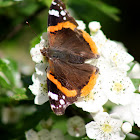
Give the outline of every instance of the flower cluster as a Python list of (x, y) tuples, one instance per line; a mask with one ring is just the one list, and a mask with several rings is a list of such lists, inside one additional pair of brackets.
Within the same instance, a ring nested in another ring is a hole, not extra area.
[(47, 34), (45, 33), (44, 33), (41, 38), (41, 42), (34, 47), (36, 48), (32, 48), (30, 52), (31, 54), (32, 59), (35, 63), (36, 62), (35, 68), (36, 72), (32, 75), (32, 78), (33, 84), (29, 86), (29, 88), (36, 97), (35, 98), (35, 104), (41, 105), (42, 104), (48, 101), (49, 98), (47, 94), (46, 95), (47, 91), (46, 75), (46, 71), (45, 71), (48, 65), (48, 64), (43, 57), (43, 56), (40, 51), (42, 49), (45, 47), (46, 47), (47, 41), (47, 37), (46, 39)]
[(64, 136), (60, 130), (56, 129), (55, 129), (50, 132), (50, 131), (46, 129), (42, 129), (38, 132), (37, 132), (32, 129), (30, 130), (25, 133), (26, 137), (27, 140), (64, 140)]
[[(25, 134), (27, 140), (67, 140), (67, 138), (63, 133), (61, 130), (55, 128), (50, 131), (47, 129), (54, 123), (52, 119), (49, 118), (49, 119), (45, 121), (46, 120), (41, 120), (39, 124), (40, 124), (40, 126), (41, 130), (37, 131), (35, 131), (32, 129), (28, 130)], [(86, 133), (84, 120), (79, 116), (75, 116), (73, 117), (72, 117), (65, 122), (66, 127), (65, 130), (69, 135), (76, 137), (80, 137), (85, 135), (85, 133)]]
[[(130, 71), (130, 64), (134, 59), (127, 51), (123, 44), (119, 42), (110, 40), (106, 37), (101, 29), (100, 30), (101, 26), (99, 22), (90, 22), (89, 25), (91, 36), (97, 47), (100, 56), (99, 59), (94, 59), (86, 61), (86, 62), (99, 68), (99, 75), (96, 84), (91, 92), (87, 97), (79, 98), (75, 105), (80, 108), (81, 108), (85, 111), (89, 112), (92, 116), (94, 121), (93, 121), (85, 125), (87, 136), (92, 139), (101, 140), (114, 140), (118, 139), (121, 140), (125, 139), (126, 134), (132, 131), (132, 125), (137, 124), (140, 128), (140, 95), (137, 93), (135, 93), (136, 90), (130, 78), (139, 78), (140, 70), (140, 66), (137, 62), (137, 67), (132, 69), (132, 71), (128, 74), (129, 69)], [(36, 72), (32, 75), (33, 84), (29, 87), (32, 92), (35, 96), (35, 103), (40, 105), (47, 101), (48, 101), (47, 89), (46, 80), (46, 69), (48, 64), (41, 54), (40, 49), (44, 48), (47, 44), (47, 36), (45, 32), (41, 38), (41, 42), (31, 49), (32, 60), (37, 63), (35, 67)], [(78, 21), (79, 26), (78, 29), (84, 30), (86, 26), (82, 21)], [(104, 112), (108, 106), (111, 106), (111, 112)]]

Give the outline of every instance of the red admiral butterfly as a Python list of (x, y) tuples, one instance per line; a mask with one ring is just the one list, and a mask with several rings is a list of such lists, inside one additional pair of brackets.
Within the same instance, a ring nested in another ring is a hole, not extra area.
[(55, 114), (60, 115), (64, 114), (66, 107), (78, 100), (78, 97), (83, 97), (89, 94), (95, 85), (98, 74), (98, 68), (89, 64), (83, 63), (87, 60), (92, 58), (97, 59), (99, 56), (96, 45), (91, 38), (89, 34), (82, 30), (77, 29), (78, 24), (76, 22), (73, 17), (70, 16), (64, 4), (61, 0), (53, 0), (49, 10), (48, 21), (47, 36), (48, 34), (48, 48), (44, 48), (41, 52), (43, 56), (45, 56), (49, 63), (49, 67), (47, 70), (47, 76), (48, 94), (52, 110), (53, 110)]

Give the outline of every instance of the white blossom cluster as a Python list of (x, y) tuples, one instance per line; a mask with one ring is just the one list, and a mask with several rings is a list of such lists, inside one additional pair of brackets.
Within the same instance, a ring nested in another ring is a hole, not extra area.
[[(41, 131), (40, 129), (38, 132), (32, 129), (28, 130), (25, 134), (27, 140), (66, 140), (68, 139), (67, 136), (64, 135), (61, 130), (56, 129), (56, 128), (51, 130), (51, 131), (48, 130), (49, 126), (50, 126), (54, 123), (52, 119), (50, 117), (49, 119), (45, 121), (46, 120), (41, 120), (39, 124), (40, 124)], [(86, 132), (85, 127), (85, 123), (83, 119), (79, 116), (75, 116), (70, 118), (65, 122), (66, 124), (66, 128), (69, 135), (75, 137), (79, 137), (84, 136)]]
[(53, 129), (55, 130), (50, 131), (46, 129), (42, 129), (38, 132), (37, 132), (32, 129), (31, 129), (25, 133), (26, 139), (29, 140), (65, 140), (64, 137), (63, 133), (59, 130), (57, 129)]
[[(135, 59), (127, 52), (127, 51), (123, 44), (119, 42), (110, 40), (106, 37), (101, 29), (100, 23), (94, 21), (89, 23), (89, 27), (91, 35), (91, 37), (97, 46), (100, 57), (96, 60), (94, 59), (86, 61), (86, 63), (99, 67), (99, 75), (95, 85), (93, 89), (89, 95), (85, 97), (79, 99), (75, 104), (77, 107), (81, 108), (85, 111), (90, 112), (92, 116), (94, 121), (91, 122), (85, 125), (86, 131), (87, 136), (91, 139), (102, 140), (124, 140), (127, 133), (132, 132), (132, 125), (137, 124), (140, 128), (140, 94), (135, 93), (136, 90), (130, 78), (139, 78), (140, 72), (140, 66), (137, 62), (136, 68), (134, 67), (128, 76), (128, 72), (130, 68), (129, 64)], [(46, 80), (46, 69), (48, 64), (40, 52), (40, 49), (44, 48), (47, 44), (47, 36), (45, 32), (41, 38), (41, 42), (31, 49), (31, 53), (32, 59), (36, 64), (35, 68), (36, 72), (32, 75), (33, 85), (28, 86), (35, 96), (35, 103), (40, 105), (47, 101), (48, 101), (47, 89)], [(78, 21), (79, 26), (78, 29), (84, 30), (86, 26), (82, 21)], [(112, 112), (105, 112), (105, 106), (109, 106), (107, 105), (111, 104), (112, 108)]]

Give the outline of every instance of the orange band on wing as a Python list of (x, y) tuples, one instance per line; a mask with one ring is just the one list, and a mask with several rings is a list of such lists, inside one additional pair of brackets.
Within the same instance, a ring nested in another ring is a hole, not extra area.
[(76, 27), (77, 26), (72, 23), (68, 21), (60, 23), (59, 23), (55, 26), (50, 26), (46, 29), (48, 30), (46, 31), (53, 32), (63, 29), (61, 28), (71, 28), (69, 29), (74, 30)]
[(88, 95), (91, 91), (96, 83), (96, 80), (98, 76), (98, 74), (95, 74), (95, 71), (90, 78), (90, 79), (87, 85), (82, 88), (81, 91), (81, 97)]
[(75, 97), (77, 94), (76, 90), (68, 90), (67, 88), (63, 87), (61, 83), (56, 79), (55, 80), (54, 76), (49, 73), (47, 73), (47, 78), (55, 84), (60, 91), (64, 93), (67, 97)]
[(94, 54), (98, 54), (98, 51), (96, 46), (94, 42), (88, 33), (82, 30), (81, 30), (83, 34), (83, 37), (86, 41), (87, 42), (89, 43), (91, 49)]

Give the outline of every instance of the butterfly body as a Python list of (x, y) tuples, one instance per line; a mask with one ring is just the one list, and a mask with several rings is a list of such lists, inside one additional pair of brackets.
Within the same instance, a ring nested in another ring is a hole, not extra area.
[(41, 50), (42, 55), (45, 56), (49, 63), (49, 67), (47, 70), (47, 77), (48, 93), (50, 101), (51, 107), (55, 114), (60, 115), (64, 114), (66, 107), (74, 102), (78, 100), (78, 97), (83, 97), (89, 94), (95, 85), (98, 74), (98, 68), (89, 64), (86, 64), (85, 61), (89, 59), (96, 59), (99, 57), (96, 45), (95, 44), (90, 37), (85, 31), (79, 30), (76, 28), (78, 25), (75, 20), (71, 17), (66, 9), (65, 5), (59, 0), (53, 0), (49, 11), (47, 32), (48, 36), (48, 47)]

